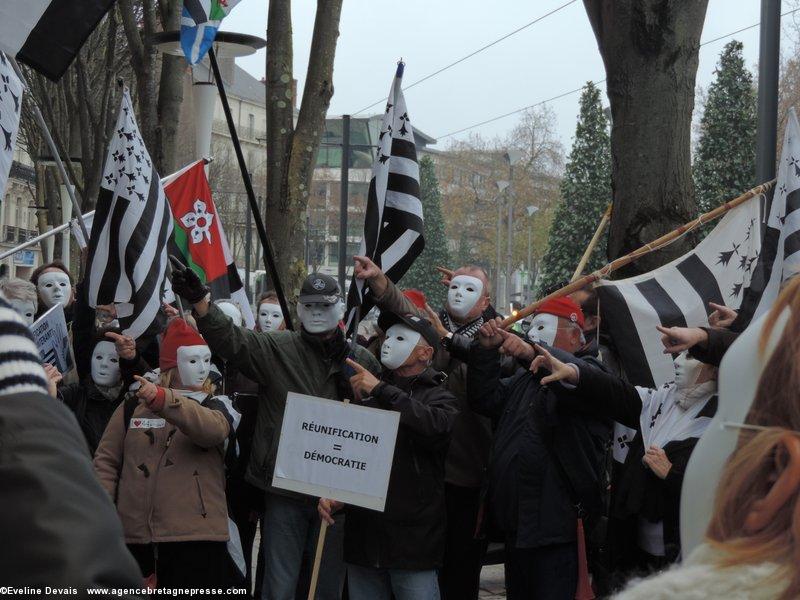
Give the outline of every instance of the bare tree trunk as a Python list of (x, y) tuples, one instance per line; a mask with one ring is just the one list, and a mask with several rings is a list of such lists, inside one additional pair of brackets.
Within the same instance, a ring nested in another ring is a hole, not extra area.
[[(159, 172), (164, 175), (174, 172), (181, 166), (176, 164), (177, 154), (178, 124), (180, 107), (183, 100), (183, 76), (186, 69), (185, 57), (162, 54), (157, 111), (158, 111), (158, 124), (157, 136), (159, 159), (155, 162), (163, 170)], [(180, 30), (181, 0), (161, 0), (159, 4), (162, 27), (165, 31)]]
[[(700, 39), (708, 0), (584, 0), (585, 7), (596, 36), (607, 74), (607, 89), (612, 111), (612, 187), (615, 210), (611, 222), (608, 245), (608, 259), (614, 259), (639, 247), (694, 217), (695, 206), (690, 156), (691, 125)], [(623, 275), (645, 272), (667, 262), (685, 250), (678, 243), (669, 248), (643, 258), (624, 270)]]

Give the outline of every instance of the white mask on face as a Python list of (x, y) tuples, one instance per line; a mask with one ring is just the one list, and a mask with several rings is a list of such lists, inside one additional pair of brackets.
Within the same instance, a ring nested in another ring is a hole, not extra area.
[(297, 307), (298, 316), (303, 326), (308, 333), (317, 334), (334, 330), (344, 315), (345, 308), (343, 302), (339, 302), (335, 304), (321, 303), (300, 303)]
[(687, 352), (683, 352), (674, 359), (676, 393), (675, 400), (678, 405), (685, 410), (702, 400), (706, 400), (717, 391), (717, 380), (711, 380), (701, 384), (696, 383), (704, 366), (701, 362), (688, 356)]
[(71, 298), (71, 286), (68, 275), (60, 271), (52, 271), (40, 275), (37, 282), (37, 290), (43, 302), (47, 308), (51, 308), (59, 303), (65, 306), (68, 304)]
[(535, 343), (543, 343), (549, 346), (553, 346), (558, 330), (558, 317), (554, 315), (545, 313), (539, 313), (534, 316), (527, 334), (528, 338)]
[(35, 319), (36, 307), (34, 302), (15, 299), (9, 299), (9, 303), (16, 312), (20, 314), (29, 326), (32, 325)]
[(402, 324), (395, 324), (388, 329), (386, 336), (381, 348), (381, 361), (383, 365), (389, 369), (396, 369), (404, 365), (419, 342), (421, 338), (421, 334)]
[(91, 376), (94, 383), (99, 386), (112, 387), (118, 384), (121, 377), (120, 373), (119, 358), (115, 345), (109, 341), (102, 341), (97, 343), (92, 354), (91, 363)]
[(483, 293), (483, 282), (479, 279), (475, 277), (467, 275), (458, 275), (452, 279), (449, 288), (447, 297), (448, 309), (451, 314), (458, 318), (463, 318), (467, 316), (481, 298)]
[(182, 385), (189, 389), (200, 389), (203, 385), (208, 377), (211, 367), (211, 352), (208, 346), (204, 345), (180, 346), (176, 354), (178, 372)]
[(277, 331), (283, 322), (283, 315), (280, 305), (268, 303), (264, 302), (259, 306), (258, 315), (258, 322), (260, 330), (264, 332), (269, 331)]
[(242, 324), (243, 320), (241, 312), (237, 306), (229, 302), (220, 302), (217, 304), (221, 311), (232, 320), (235, 326), (240, 327)]

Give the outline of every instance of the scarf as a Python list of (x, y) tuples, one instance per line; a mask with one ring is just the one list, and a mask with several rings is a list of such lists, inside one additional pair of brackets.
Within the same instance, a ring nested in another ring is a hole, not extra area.
[(454, 322), (445, 309), (440, 312), (440, 318), (444, 326), (451, 332), (455, 334), (463, 335), (470, 338), (475, 336), (482, 325), (484, 324), (485, 320), (483, 314), (476, 319), (464, 325), (459, 325)]

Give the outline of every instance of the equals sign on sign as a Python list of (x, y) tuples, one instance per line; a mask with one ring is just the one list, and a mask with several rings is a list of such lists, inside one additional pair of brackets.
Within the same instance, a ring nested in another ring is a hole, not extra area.
[(341, 444), (334, 444), (333, 447), (334, 450), (337, 451), (341, 451), (342, 449), (342, 448)]

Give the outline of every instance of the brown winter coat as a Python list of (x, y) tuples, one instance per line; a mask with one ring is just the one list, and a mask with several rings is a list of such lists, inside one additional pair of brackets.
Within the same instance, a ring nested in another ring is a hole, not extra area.
[[(94, 460), (94, 468), (104, 488), (116, 500), (117, 510), (122, 522), (127, 543), (179, 542), (184, 541), (228, 541), (228, 531), (223, 458), (223, 445), (230, 432), (229, 422), (221, 411), (209, 408), (192, 399), (174, 394), (167, 388), (164, 408), (157, 413), (140, 404), (135, 409), (126, 435), (123, 426), (124, 403), (120, 404), (112, 416), (100, 442)], [(138, 419), (164, 419), (164, 426), (140, 427), (144, 422)], [(124, 454), (124, 462), (120, 473), (119, 465)]]

